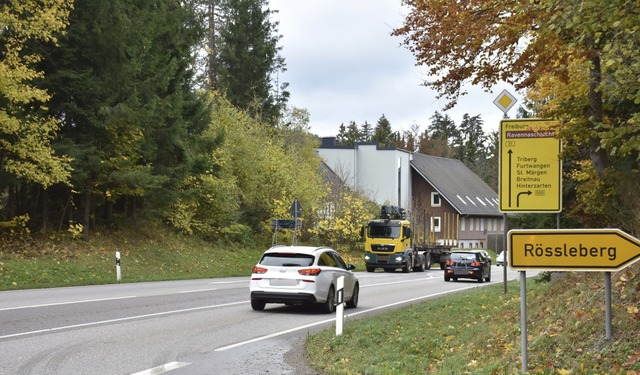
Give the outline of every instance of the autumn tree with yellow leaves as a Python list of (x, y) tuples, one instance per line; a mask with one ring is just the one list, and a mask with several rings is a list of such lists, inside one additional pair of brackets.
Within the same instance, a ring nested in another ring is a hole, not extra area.
[[(29, 47), (36, 42), (57, 42), (57, 36), (66, 28), (72, 0), (12, 0), (0, 5), (0, 94), (0, 191), (7, 191), (9, 195), (16, 194), (21, 184), (30, 183), (46, 188), (58, 183), (68, 182), (70, 175), (69, 158), (58, 154), (51, 148), (51, 142), (56, 136), (59, 126), (58, 121), (45, 113), (50, 96), (47, 91), (37, 86), (34, 82), (43, 78), (43, 72), (38, 70), (37, 65), (43, 58)], [(9, 207), (9, 219), (16, 215), (15, 207)]]
[[(489, 89), (500, 81), (508, 82), (534, 98), (538, 115), (563, 121), (562, 136), (567, 145), (565, 158), (585, 167), (575, 175), (577, 200), (569, 204), (586, 224), (604, 220), (607, 226), (618, 226), (634, 232), (640, 231), (637, 212), (640, 202), (635, 193), (640, 187), (640, 84), (637, 79), (640, 74), (640, 5), (637, 1), (627, 0), (569, 2), (560, 0), (516, 1), (480, 0), (439, 0), (431, 1), (403, 0), (410, 10), (402, 27), (394, 30), (393, 35), (404, 37), (404, 43), (415, 56), (418, 64), (427, 66), (432, 77), (423, 84), (438, 91), (440, 95), (448, 100), (448, 108), (455, 106), (460, 95), (465, 95), (468, 83)], [(597, 194), (581, 195), (581, 188), (584, 192), (597, 190)], [(587, 160), (589, 164), (579, 163), (581, 158)]]

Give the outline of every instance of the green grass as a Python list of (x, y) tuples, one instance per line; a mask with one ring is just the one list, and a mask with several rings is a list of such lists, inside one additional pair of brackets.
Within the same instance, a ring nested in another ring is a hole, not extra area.
[[(190, 236), (180, 236), (161, 227), (146, 224), (134, 229), (105, 234), (95, 232), (89, 241), (75, 240), (65, 237), (54, 237), (36, 240), (0, 241), (0, 290), (10, 290), (117, 283), (115, 252), (121, 252), (121, 282), (135, 282), (240, 276), (248, 277), (263, 252), (272, 245), (269, 240), (255, 245), (243, 245), (224, 243), (212, 243)], [(364, 261), (360, 252), (343, 252), (346, 261), (355, 264), (358, 270), (364, 270)]]
[(155, 231), (147, 233), (131, 231), (107, 236), (96, 235), (90, 241), (70, 240), (58, 240), (43, 242), (32, 242), (28, 248), (24, 247), (16, 251), (4, 251), (0, 253), (0, 290), (40, 288), (113, 283), (117, 282), (115, 254), (117, 250), (121, 253), (121, 268), (122, 282), (134, 282), (202, 278), (236, 276), (249, 276), (252, 268), (268, 245), (260, 246), (242, 246), (222, 244), (213, 244), (191, 237), (183, 237), (161, 231)]
[[(522, 370), (521, 348), (519, 283), (510, 282), (505, 295), (501, 284), (455, 294), (450, 297), (434, 299), (399, 310), (369, 318), (346, 321), (343, 335), (336, 337), (334, 328), (309, 336), (307, 342), (310, 364), (326, 374), (515, 374)], [(530, 374), (640, 374), (640, 314), (637, 309), (640, 295), (638, 266), (628, 272), (620, 272), (615, 275), (616, 283), (613, 299), (613, 338), (605, 341), (604, 294), (603, 274), (585, 273), (568, 274), (564, 279), (550, 283), (527, 282), (528, 346), (528, 368)]]

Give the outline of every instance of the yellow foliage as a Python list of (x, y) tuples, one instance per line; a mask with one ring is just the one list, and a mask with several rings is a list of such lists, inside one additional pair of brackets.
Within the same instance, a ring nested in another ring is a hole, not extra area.
[(72, 4), (72, 0), (11, 0), (0, 7), (0, 28), (11, 31), (0, 34), (3, 44), (3, 54), (0, 60), (0, 96), (8, 103), (0, 112), (0, 148), (4, 150), (4, 159), (0, 163), (6, 171), (18, 177), (47, 187), (59, 182), (68, 182), (70, 175), (69, 157), (55, 156), (49, 142), (55, 137), (58, 127), (57, 120), (36, 115), (31, 109), (35, 107), (45, 107), (49, 97), (46, 91), (35, 86), (33, 80), (42, 77), (43, 73), (35, 69), (35, 64), (42, 60), (40, 55), (26, 53), (24, 46), (35, 41), (56, 42), (55, 35), (66, 27)]

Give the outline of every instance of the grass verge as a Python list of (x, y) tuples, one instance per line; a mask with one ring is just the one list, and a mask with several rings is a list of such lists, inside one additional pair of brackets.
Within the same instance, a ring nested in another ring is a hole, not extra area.
[[(135, 282), (240, 276), (249, 277), (252, 268), (271, 243), (244, 245), (221, 243), (210, 243), (192, 236), (179, 236), (162, 227), (146, 224), (135, 230), (126, 230), (108, 234), (94, 233), (89, 241), (75, 240), (64, 238), (28, 239), (29, 243), (21, 242), (6, 242), (0, 244), (0, 290), (28, 289), (116, 283), (116, 269), (115, 254), (117, 250), (121, 253), (121, 264), (122, 282)], [(360, 252), (356, 254), (343, 253), (346, 261), (355, 264), (360, 271), (365, 267)]]
[(121, 253), (121, 264), (122, 282), (134, 282), (236, 276), (249, 276), (252, 268), (266, 247), (260, 246), (253, 247), (218, 244), (212, 244), (190, 237), (182, 237), (162, 231), (153, 231), (153, 233), (137, 232), (120, 233), (116, 236), (102, 236), (97, 234), (89, 241), (50, 241), (34, 243), (26, 250), (0, 252), (0, 290), (41, 288), (116, 283), (116, 269), (115, 254), (117, 250)]
[[(326, 374), (515, 374), (522, 373), (519, 286), (518, 282), (510, 282), (505, 295), (501, 284), (458, 293), (450, 297), (434, 299), (399, 310), (369, 318), (346, 321), (343, 335), (336, 337), (334, 328), (309, 336), (306, 342), (310, 365)], [(640, 328), (638, 267), (627, 272), (616, 273), (613, 301), (613, 338), (605, 341), (604, 280), (601, 273), (570, 273), (560, 280), (551, 283), (541, 282), (527, 282), (528, 346), (528, 369), (530, 374), (615, 374), (640, 375)]]

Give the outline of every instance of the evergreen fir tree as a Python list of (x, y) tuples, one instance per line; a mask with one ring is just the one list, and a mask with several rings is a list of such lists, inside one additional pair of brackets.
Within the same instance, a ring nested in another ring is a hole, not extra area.
[(383, 146), (389, 146), (393, 145), (394, 141), (392, 135), (393, 132), (389, 121), (383, 113), (377, 122), (374, 129), (374, 133), (370, 141), (377, 142)]
[(275, 126), (288, 100), (289, 94), (286, 90), (288, 83), (279, 83), (279, 73), (285, 71), (285, 60), (279, 54), (281, 48), (278, 44), (281, 36), (277, 32), (277, 23), (270, 22), (271, 11), (268, 7), (268, 0), (220, 0), (220, 12), (217, 42), (218, 53), (215, 57), (215, 68), (219, 90), (238, 108), (245, 109), (254, 116)]

